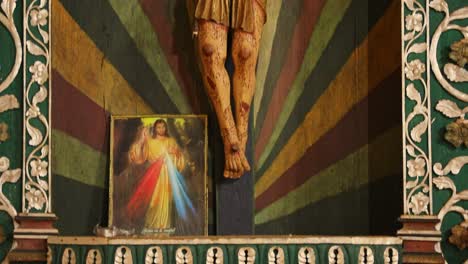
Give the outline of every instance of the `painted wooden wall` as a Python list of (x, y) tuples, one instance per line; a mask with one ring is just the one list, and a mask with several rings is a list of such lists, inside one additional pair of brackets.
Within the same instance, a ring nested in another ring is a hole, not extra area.
[[(107, 224), (109, 148), (109, 116), (122, 114), (187, 113), (207, 114), (209, 119), (210, 234), (324, 234), (359, 235), (394, 234), (399, 227), (397, 219), (403, 211), (402, 205), (401, 48), (401, 11), (408, 13), (415, 1), (407, 0), (403, 9), (399, 0), (268, 0), (268, 19), (264, 29), (257, 71), (257, 85), (251, 120), (249, 155), (255, 170), (238, 181), (228, 181), (221, 178), (223, 159), (216, 119), (204, 93), (194, 56), (185, 0), (52, 0), (51, 20), (52, 38), (52, 136), (53, 210), (59, 218), (57, 225), (63, 235), (89, 235), (96, 224)], [(455, 148), (443, 139), (445, 126), (454, 120), (434, 109), (439, 100), (451, 98), (461, 107), (467, 103), (452, 98), (433, 77), (430, 82), (433, 108), (429, 110), (435, 119), (431, 129), (434, 161), (446, 164), (452, 159), (466, 154), (466, 148)], [(8, 132), (9, 138), (0, 142), (0, 156), (9, 158), (11, 168), (22, 168), (22, 106), (0, 114), (0, 139)], [(450, 263), (462, 261), (467, 255), (447, 242), (453, 226), (463, 221), (461, 214), (449, 213), (441, 217), (442, 249)], [(4, 80), (14, 62), (14, 43), (4, 27), (0, 25), (0, 83)], [(2, 184), (2, 202), (9, 198), (17, 211), (21, 211), (21, 186), (20, 181)], [(0, 212), (0, 221), (6, 240), (0, 244), (0, 260), (6, 254), (12, 243), (13, 223), (4, 210)], [(437, 55), (441, 63), (449, 63), (448, 52), (451, 44), (462, 36), (452, 32), (443, 36)], [(435, 190), (431, 207), (436, 215), (450, 198), (450, 191), (444, 186), (439, 190)], [(450, 179), (460, 192), (466, 193), (466, 167), (440, 179)], [(22, 103), (23, 81), (20, 73), (1, 95), (12, 94)], [(445, 15), (431, 6), (429, 31), (432, 35)], [(17, 1), (14, 23), (18, 29), (22, 29), (22, 1)], [(465, 3), (457, 0), (435, 1), (446, 4), (451, 11), (464, 7)], [(415, 104), (407, 97), (405, 112)], [(420, 54), (413, 54), (410, 59), (426, 59)], [(466, 200), (458, 204), (466, 209)], [(431, 1), (415, 0), (424, 5)], [(232, 62), (226, 65), (232, 72)]]
[[(252, 187), (254, 223), (256, 234), (394, 234), (398, 227), (397, 219), (401, 212), (401, 196), (400, 29), (400, 1), (334, 0), (268, 0), (268, 20), (265, 26), (257, 72), (257, 87), (252, 116), (252, 155), (255, 161), (254, 180), (245, 180)], [(212, 175), (219, 175), (220, 165), (216, 122), (203, 90), (193, 52), (191, 34), (184, 0), (111, 0), (91, 1), (54, 0), (52, 4), (53, 58), (53, 141), (54, 209), (59, 218), (58, 226), (63, 234), (90, 234), (93, 226), (107, 221), (109, 118), (110, 114), (204, 113), (210, 116)], [(215, 232), (215, 195), (212, 187), (211, 198), (211, 232)]]
[(361, 0), (307, 1), (285, 1), (269, 7), (269, 14), (276, 25), (267, 24), (274, 34), (263, 39), (272, 38), (273, 56), (259, 59), (268, 64), (264, 84), (262, 78), (262, 63), (258, 67), (259, 81), (255, 130), (255, 147), (256, 169), (255, 199), (256, 211), (255, 217), (256, 233), (313, 234), (394, 234), (398, 227), (396, 220), (400, 213), (401, 166), (400, 67), (400, 1), (367, 1)]

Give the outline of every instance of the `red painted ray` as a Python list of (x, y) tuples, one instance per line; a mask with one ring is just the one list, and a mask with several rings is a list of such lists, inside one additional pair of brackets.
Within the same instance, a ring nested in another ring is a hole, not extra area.
[(103, 153), (107, 153), (109, 144), (109, 140), (108, 136), (110, 119), (109, 118), (109, 113), (104, 109), (95, 103), (71, 84), (66, 81), (55, 69), (52, 72), (54, 83), (54, 89), (52, 93), (52, 124), (54, 129), (57, 129), (77, 139), (83, 143), (90, 146), (94, 149)]
[(290, 192), (297, 188), (319, 172), (352, 153), (375, 138), (383, 132), (401, 122), (399, 108), (397, 107), (392, 108), (388, 107), (384, 108), (380, 107), (393, 98), (397, 101), (400, 95), (400, 90), (394, 88), (401, 84), (401, 68), (395, 71), (366, 97), (349, 111), (336, 126), (325, 134), (317, 143), (310, 147), (301, 159), (290, 168), (262, 194), (255, 200), (256, 211), (259, 211), (283, 197)]
[[(65, 80), (59, 72), (53, 69), (52, 73), (54, 82), (54, 90), (52, 94), (52, 122), (53, 128), (65, 133), (75, 138), (81, 142), (104, 154), (108, 152), (109, 148), (109, 134), (110, 114), (97, 104), (95, 103), (71, 84)], [(214, 203), (213, 199), (208, 199), (208, 208), (213, 208)], [(207, 197), (213, 197), (211, 191)]]
[[(141, 6), (144, 12), (150, 21), (156, 34), (157, 34), (159, 43), (170, 66), (191, 105), (194, 112), (196, 113), (200, 112), (199, 98), (199, 93), (197, 93), (195, 79), (193, 75), (198, 73), (198, 71), (194, 72), (197, 66), (189, 68), (186, 62), (190, 61), (185, 58), (187, 54), (192, 54), (192, 52), (184, 51), (182, 47), (186, 47), (194, 50), (193, 41), (191, 38), (191, 28), (188, 28), (188, 15), (185, 18), (185, 20), (178, 21), (179, 28), (175, 28), (168, 19), (168, 6), (167, 1), (159, 0), (139, 0)], [(182, 15), (184, 10), (175, 10)], [(176, 35), (181, 38), (176, 40)], [(191, 43), (180, 43), (189, 41)], [(187, 24), (184, 28), (185, 22), (187, 22)]]
[(325, 3), (325, 0), (315, 0), (313, 1), (304, 1), (301, 15), (296, 24), (290, 46), (287, 55), (286, 60), (282, 68), (280, 75), (273, 91), (272, 97), (270, 101), (259, 137), (255, 147), (255, 160), (258, 160), (266, 145), (270, 136), (274, 129), (276, 123), (293, 82), (303, 62), (304, 55), (308, 47), (309, 41), (314, 29), (322, 9)]

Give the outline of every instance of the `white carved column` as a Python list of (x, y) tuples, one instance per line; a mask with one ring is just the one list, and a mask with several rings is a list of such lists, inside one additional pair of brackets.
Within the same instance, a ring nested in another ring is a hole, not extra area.
[(51, 116), (51, 40), (50, 31), (51, 27), (50, 0), (23, 0), (23, 124), (23, 160), (22, 195), (22, 209), (16, 218), (18, 225), (15, 229), (14, 235), (15, 243), (15, 249), (9, 258), (15, 260), (45, 260), (47, 248), (47, 236), (58, 234), (58, 230), (53, 227), (56, 217), (52, 210), (51, 192), (52, 188), (51, 162), (50, 152)]
[(431, 113), (430, 62), (429, 58), (430, 48), (429, 41), (430, 37), (429, 22), (429, 0), (402, 0), (402, 89), (403, 137), (403, 192), (404, 212), (400, 219), (403, 225), (402, 229), (398, 231), (398, 235), (404, 240), (404, 263), (437, 263), (443, 261), (440, 254), (436, 252), (435, 246), (440, 242), (441, 233), (434, 227), (439, 221), (433, 212), (432, 169)]

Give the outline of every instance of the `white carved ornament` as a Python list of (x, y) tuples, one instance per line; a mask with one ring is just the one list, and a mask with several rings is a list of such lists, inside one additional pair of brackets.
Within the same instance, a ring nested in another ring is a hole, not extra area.
[(86, 258), (86, 264), (102, 264), (102, 256), (99, 250), (95, 249), (92, 249), (88, 251)]
[[(6, 90), (15, 79), (19, 71), (21, 65), (22, 59), (22, 47), (21, 40), (16, 27), (14, 19), (14, 12), (16, 8), (16, 0), (2, 0), (0, 5), (1, 9), (0, 16), (0, 22), (9, 32), (13, 40), (15, 47), (15, 59), (14, 64), (12, 68), (6, 78), (0, 84), (0, 93)], [(0, 107), (0, 112), (4, 112), (6, 108)], [(0, 100), (5, 100), (1, 98), (6, 95), (0, 97)], [(18, 108), (18, 106), (12, 108)], [(16, 103), (17, 101), (15, 96)]]
[(467, 82), (468, 80), (468, 71), (463, 68), (459, 67), (459, 66), (452, 63), (447, 63), (444, 67), (444, 72), (447, 76), (448, 79), (453, 82)]
[(328, 254), (328, 263), (331, 264), (343, 264), (345, 263), (344, 254), (342, 248), (339, 246), (333, 246), (329, 249)]
[(298, 260), (299, 264), (315, 264), (316, 262), (316, 257), (314, 249), (310, 247), (301, 247), (298, 253)]
[(62, 264), (76, 264), (76, 255), (73, 249), (71, 248), (67, 248), (63, 251), (62, 260)]
[[(3, 187), (4, 183), (16, 183), (19, 179), (21, 175), (21, 169), (17, 169), (11, 170), (9, 169), (10, 165), (10, 160), (6, 157), (0, 157), (0, 174), (1, 172), (0, 181), (0, 211), (6, 211), (12, 219), (17, 215), (17, 211), (11, 203), (9, 199), (4, 195), (3, 191)], [(15, 225), (17, 223), (14, 221)]]
[[(6, 90), (15, 79), (18, 74), (19, 70), (21, 66), (22, 58), (22, 53), (21, 40), (18, 33), (13, 17), (16, 7), (16, 0), (2, 0), (2, 2), (0, 5), (1, 10), (0, 13), (0, 22), (8, 31), (12, 38), (15, 45), (15, 61), (9, 73), (5, 79), (0, 82), (0, 93)], [(13, 109), (19, 108), (18, 100), (15, 95), (8, 94), (0, 96), (0, 113)]]
[(447, 213), (452, 212), (458, 213), (463, 217), (465, 225), (468, 225), (468, 211), (461, 206), (457, 205), (458, 202), (468, 200), (468, 190), (463, 190), (457, 193), (457, 189), (454, 182), (447, 175), (450, 173), (457, 175), (465, 164), (468, 164), (468, 156), (463, 156), (452, 159), (444, 169), (440, 163), (434, 164), (434, 172), (439, 176), (433, 179), (433, 181), (437, 188), (441, 190), (446, 189), (450, 190), (452, 194), (448, 201), (444, 205), (438, 213), (438, 217), (440, 221), (436, 226), (436, 230), (440, 230), (442, 222)]
[(180, 247), (182, 248), (178, 248), (176, 252), (176, 264), (193, 264), (193, 257), (191, 249), (187, 247)]
[(384, 264), (398, 264), (399, 262), (399, 257), (398, 252), (395, 248), (391, 247), (387, 247), (384, 252)]
[(448, 79), (448, 81), (442, 74), (437, 57), (438, 45), (443, 33), (452, 30), (459, 31), (466, 38), (468, 38), (468, 27), (464, 27), (456, 24), (455, 21), (468, 18), (468, 7), (464, 7), (450, 13), (449, 6), (445, 0), (432, 0), (429, 5), (435, 11), (444, 13), (445, 17), (436, 29), (432, 36), (430, 52), (429, 56), (432, 67), (432, 70), (437, 80), (444, 89), (452, 95), (462, 101), (468, 102), (468, 94), (454, 87), (449, 81), (456, 82), (464, 82), (468, 81), (468, 72), (461, 67), (452, 63), (447, 63), (444, 67), (444, 71)]
[(450, 118), (459, 118), (463, 120), (465, 119), (465, 115), (468, 111), (468, 107), (463, 108), (465, 109), (460, 109), (456, 103), (450, 100), (440, 100), (436, 106), (436, 110), (437, 110), (442, 113), (446, 116)]
[(273, 247), (269, 249), (268, 256), (268, 264), (284, 264), (285, 262), (285, 257), (284, 250), (280, 247)]
[[(43, 29), (49, 22), (49, 15), (48, 11), (51, 3), (46, 0), (34, 0), (27, 7), (24, 15), (26, 48), (25, 54), (33, 55), (34, 61), (30, 62), (25, 59), (25, 79), (27, 84), (24, 91), (24, 103), (25, 113), (24, 122), (27, 133), (24, 138), (25, 149), (33, 148), (30, 152), (25, 151), (24, 156), (25, 161), (24, 194), (23, 211), (28, 213), (34, 208), (37, 212), (50, 213), (50, 167), (48, 163), (50, 159), (49, 143), (50, 129), (50, 122), (49, 117), (45, 116), (41, 111), (40, 104), (47, 108), (48, 91), (50, 71), (50, 52), (49, 33)], [(33, 34), (30, 27), (36, 28), (40, 36)], [(31, 75), (30, 79), (27, 78), (26, 69)], [(40, 126), (36, 125), (33, 120), (39, 121)]]
[[(447, 80), (441, 71), (437, 57), (438, 47), (443, 33), (450, 31), (457, 31), (463, 35), (464, 39), (456, 43), (454, 47), (460, 43), (465, 44), (468, 39), (468, 27), (459, 25), (458, 21), (463, 20), (468, 18), (468, 7), (465, 6), (454, 11), (450, 12), (448, 3), (444, 0), (432, 0), (429, 6), (437, 12), (444, 13), (444, 18), (437, 27), (432, 37), (430, 53), (429, 55), (433, 73), (440, 85), (451, 95), (464, 102), (468, 102), (468, 93), (456, 88), (453, 83), (468, 82), (468, 72), (462, 67), (465, 63), (464, 59), (467, 55), (464, 47), (462, 46), (460, 55), (454, 58), (460, 57), (462, 59), (456, 63), (460, 64), (448, 63), (443, 67)], [(458, 156), (449, 161), (445, 167), (440, 163), (435, 163), (433, 167), (434, 173), (439, 176), (434, 178), (433, 182), (439, 190), (450, 190), (452, 194), (440, 210), (437, 215), (440, 221), (436, 226), (436, 230), (441, 230), (441, 226), (444, 218), (450, 212), (454, 212), (459, 214), (463, 217), (464, 221), (462, 225), (468, 226), (468, 211), (460, 206), (459, 202), (468, 200), (468, 190), (463, 190), (458, 192), (454, 181), (448, 176), (449, 174), (458, 175), (465, 164), (468, 164), (468, 156)], [(468, 111), (468, 107), (461, 109), (456, 103), (451, 100), (440, 100), (435, 108), (449, 118), (458, 118), (456, 122), (460, 124), (466, 124), (465, 115)], [(435, 248), (437, 252), (441, 252), (441, 247), (439, 242)]]
[(256, 253), (254, 249), (250, 247), (243, 247), (238, 250), (238, 263), (241, 264), (251, 264), (255, 263), (255, 259)]
[[(462, 226), (468, 226), (468, 211), (459, 205), (459, 201), (468, 201), (468, 189), (457, 193), (457, 188), (454, 181), (448, 176), (449, 174), (458, 175), (466, 164), (468, 164), (468, 156), (458, 156), (449, 161), (445, 167), (440, 163), (435, 163), (433, 168), (434, 172), (438, 177), (433, 178), (433, 182), (439, 190), (451, 190), (451, 197), (446, 202), (437, 215), (440, 221), (436, 226), (436, 230), (441, 230), (441, 226), (444, 218), (450, 212), (459, 213), (463, 218)], [(465, 122), (465, 115), (468, 111), (468, 106), (462, 109), (454, 102), (450, 100), (442, 100), (437, 103), (436, 109), (447, 117), (450, 118), (458, 118), (458, 121)], [(440, 243), (437, 243), (436, 248), (436, 252), (441, 252)]]
[(223, 264), (224, 262), (224, 257), (223, 250), (219, 247), (212, 247), (208, 249), (206, 259), (206, 263), (209, 264)]
[(146, 253), (145, 260), (145, 264), (163, 264), (163, 255), (162, 251), (160, 247), (155, 246), (148, 248), (148, 249)]
[(361, 264), (374, 264), (374, 255), (372, 250), (370, 247), (362, 246), (364, 247), (360, 247), (358, 259), (358, 263)]
[(125, 246), (121, 246), (116, 249), (114, 257), (114, 264), (133, 264), (133, 258), (132, 254), (131, 249)]
[[(14, 14), (16, 7), (16, 0), (2, 0), (0, 6), (0, 22), (12, 38), (15, 48), (15, 56), (14, 63), (6, 78), (0, 82), (0, 93), (4, 92), (14, 80), (18, 74), (22, 60), (22, 44), (14, 19)], [(21, 169), (10, 169), (10, 161), (8, 157), (0, 157), (0, 211), (5, 211), (12, 219), (13, 225), (17, 226), (15, 219), (17, 212), (3, 191), (3, 187), (4, 183), (16, 183), (19, 179), (21, 175)], [(19, 104), (17, 98), (13, 95), (9, 94), (0, 95), (0, 113), (13, 109), (19, 108)]]
[[(402, 44), (404, 48), (403, 53), (404, 76), (403, 80), (403, 84), (408, 83), (403, 91), (403, 109), (405, 110), (406, 98), (412, 101), (414, 105), (412, 109), (409, 113), (405, 112), (403, 129), (404, 131), (403, 144), (405, 149), (404, 154), (404, 165), (405, 169), (404, 182), (404, 213), (416, 215), (427, 214), (432, 213), (431, 198), (432, 192), (430, 184), (431, 183), (432, 173), (428, 168), (432, 167), (430, 152), (431, 147), (430, 132), (430, 100), (429, 83), (426, 76), (429, 64), (418, 59), (410, 59), (410, 54), (422, 55), (428, 53), (428, 42), (421, 40), (421, 37), (428, 34), (427, 29), (427, 15), (425, 7), (419, 0), (404, 0), (405, 7), (409, 10), (409, 14), (405, 16), (405, 20), (403, 30)], [(414, 126), (410, 127), (416, 120), (420, 120)], [(423, 148), (426, 144), (428, 149)], [(425, 0), (422, 3), (426, 4)]]

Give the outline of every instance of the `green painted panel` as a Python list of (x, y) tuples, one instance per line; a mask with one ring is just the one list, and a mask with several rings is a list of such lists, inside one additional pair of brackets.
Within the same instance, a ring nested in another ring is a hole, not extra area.
[[(6, 131), (8, 134), (8, 140), (0, 142), (0, 157), (8, 157), (10, 164), (9, 169), (16, 169), (22, 167), (22, 78), (22, 68), (20, 68), (13, 82), (9, 85), (7, 89), (0, 93), (0, 96), (11, 95), (15, 96), (19, 104), (19, 108), (0, 113), (0, 122), (5, 124), (9, 127)], [(15, 63), (15, 55), (16, 51), (14, 42), (11, 35), (4, 26), (0, 22), (0, 83), (4, 83), (5, 79), (10, 73)], [(0, 211), (0, 226), (3, 227), (3, 234), (6, 238), (5, 242), (0, 244), (0, 259), (3, 259), (11, 247), (13, 230), (13, 224), (9, 215), (5, 211)], [(21, 204), (21, 179), (16, 183), (5, 183), (1, 191), (17, 210), (20, 210)], [(22, 33), (22, 19), (23, 1), (17, 1), (13, 16), (15, 25), (21, 39)], [(3, 137), (5, 131), (0, 131)], [(5, 15), (0, 9), (1, 15)]]
[[(431, 111), (433, 123), (432, 124), (432, 156), (433, 164), (441, 163), (444, 168), (449, 161), (456, 157), (464, 156), (468, 156), (468, 148), (463, 146), (456, 148), (443, 138), (448, 124), (453, 122), (457, 118), (449, 118), (436, 110), (436, 106), (439, 101), (447, 99), (455, 103), (462, 109), (468, 106), (468, 103), (459, 100), (446, 91), (440, 84), (432, 72), (430, 85), (431, 89), (431, 99), (432, 107)], [(455, 225), (459, 224), (464, 220), (459, 213), (450, 212), (444, 218), (441, 226), (442, 238), (441, 246), (445, 258), (448, 263), (461, 263), (468, 258), (468, 250), (463, 251), (448, 242), (448, 238), (451, 234), (450, 229)], [(438, 43), (437, 58), (441, 72), (447, 63), (455, 63), (449, 57), (450, 48), (451, 44), (464, 38), (460, 31), (451, 30), (442, 34)], [(433, 201), (434, 209), (434, 213), (438, 214), (441, 209), (450, 198), (452, 193), (449, 189), (439, 190), (434, 185)], [(451, 174), (446, 175), (454, 182), (458, 192), (468, 189), (468, 181), (466, 177), (468, 174), (468, 166), (465, 165), (457, 175)], [(444, 13), (438, 12), (431, 8), (430, 15), (430, 31), (432, 36), (445, 17)], [(451, 0), (446, 0), (451, 13), (461, 8), (466, 7), (467, 3), (463, 1)], [(466, 93), (468, 87), (468, 83), (450, 83), (456, 88)], [(462, 26), (468, 26), (468, 19), (455, 21), (455, 24)], [(468, 206), (468, 201), (463, 201), (456, 204), (467, 210)], [(443, 73), (443, 77), (447, 76)], [(434, 177), (438, 176), (434, 174)]]

